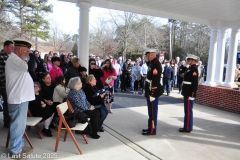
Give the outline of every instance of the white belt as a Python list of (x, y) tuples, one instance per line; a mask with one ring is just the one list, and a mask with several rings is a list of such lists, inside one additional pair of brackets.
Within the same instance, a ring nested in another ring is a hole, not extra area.
[(146, 82), (151, 83), (151, 80), (147, 79), (145, 79)]
[(183, 81), (183, 84), (187, 84), (191, 85), (192, 83), (191, 82)]

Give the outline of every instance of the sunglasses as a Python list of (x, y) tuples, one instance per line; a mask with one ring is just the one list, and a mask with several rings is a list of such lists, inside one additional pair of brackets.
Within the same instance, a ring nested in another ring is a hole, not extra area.
[(92, 65), (96, 65), (96, 63), (89, 63)]

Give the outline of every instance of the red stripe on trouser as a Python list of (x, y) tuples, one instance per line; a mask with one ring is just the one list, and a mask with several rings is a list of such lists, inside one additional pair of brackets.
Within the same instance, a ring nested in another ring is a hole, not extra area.
[[(153, 103), (152, 101), (152, 118), (151, 122), (153, 123), (154, 117), (154, 116)], [(150, 134), (154, 133), (153, 132), (153, 125), (152, 123), (151, 125), (150, 129), (151, 127)]]
[(190, 121), (189, 123), (190, 119), (190, 100), (188, 100), (187, 111), (187, 121), (186, 128), (187, 132), (189, 129), (189, 125)]

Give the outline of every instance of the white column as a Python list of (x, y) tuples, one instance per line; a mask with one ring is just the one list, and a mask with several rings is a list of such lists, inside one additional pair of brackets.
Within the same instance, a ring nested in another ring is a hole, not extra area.
[(216, 64), (217, 46), (217, 39), (218, 29), (214, 27), (212, 27), (211, 30), (211, 35), (210, 44), (208, 60), (207, 69), (207, 77), (206, 82), (203, 83), (203, 85), (212, 86), (216, 86), (215, 79), (214, 80), (215, 76)]
[(225, 82), (223, 85), (227, 87), (233, 88), (238, 86), (234, 83), (235, 72), (236, 64), (237, 49), (238, 45), (237, 33), (238, 35), (238, 28), (232, 28), (230, 43), (229, 50), (228, 58), (227, 63), (226, 77)]
[(221, 30), (220, 28), (218, 32), (219, 34), (218, 44), (217, 53), (216, 68), (215, 77), (215, 81), (217, 84), (218, 85), (222, 85), (223, 83), (222, 78), (223, 80), (223, 72), (224, 64), (225, 50), (226, 38), (226, 34), (227, 28), (221, 28)]
[(80, 59), (80, 64), (88, 69), (89, 63), (89, 10), (91, 6), (89, 3), (88, 3), (81, 2), (76, 5), (80, 8), (79, 11), (80, 12), (79, 19), (79, 34), (78, 51), (78, 56)]

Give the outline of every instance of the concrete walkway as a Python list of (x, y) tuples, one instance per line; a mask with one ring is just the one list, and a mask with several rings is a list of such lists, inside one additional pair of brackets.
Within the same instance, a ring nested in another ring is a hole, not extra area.
[[(84, 154), (80, 156), (69, 135), (67, 141), (63, 143), (63, 133), (56, 156), (54, 150), (55, 144), (56, 130), (53, 130), (53, 137), (45, 137), (41, 140), (38, 136), (34, 128), (28, 131), (27, 132), (35, 147), (35, 149), (30, 159), (34, 159), (36, 156), (43, 160), (43, 156), (49, 155), (49, 159), (73, 159), (94, 160), (96, 159), (107, 160), (111, 159), (116, 160), (137, 160), (152, 159), (175, 160), (201, 160), (205, 159), (210, 160), (238, 160), (240, 151), (240, 115), (196, 104), (194, 107), (194, 131), (191, 133), (179, 133), (178, 128), (183, 126), (183, 103), (179, 99), (178, 103), (171, 104), (169, 103), (161, 103), (159, 105), (158, 124), (157, 135), (153, 136), (141, 136), (141, 130), (147, 127), (147, 106), (141, 101), (142, 105), (135, 106), (131, 107), (130, 105), (123, 108), (113, 109), (114, 113), (109, 115), (105, 122), (105, 133), (100, 133), (101, 137), (99, 140), (89, 139), (89, 144), (85, 144), (82, 137), (79, 135), (75, 135), (76, 138)], [(3, 128), (2, 120), (0, 120), (0, 151), (1, 155), (9, 153), (9, 150), (5, 148), (7, 133), (7, 129)], [(174, 98), (162, 96), (160, 99), (161, 102), (168, 98), (173, 101), (176, 98), (181, 98), (181, 95), (177, 94), (176, 90), (170, 96), (176, 97)], [(144, 97), (140, 95), (135, 95), (132, 99), (132, 103), (137, 102), (137, 98), (141, 99)], [(122, 97), (121, 93), (117, 93), (115, 98)], [(0, 159), (6, 159), (8, 158), (0, 157)], [(0, 119), (2, 119), (2, 114), (0, 114)], [(42, 127), (43, 123), (38, 126)], [(24, 143), (28, 146), (27, 142)]]

